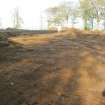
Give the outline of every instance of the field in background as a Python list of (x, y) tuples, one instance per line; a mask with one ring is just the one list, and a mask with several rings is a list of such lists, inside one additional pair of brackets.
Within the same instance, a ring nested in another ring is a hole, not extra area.
[(2, 35), (6, 33), (6, 38), (1, 38), (3, 41), (0, 47), (0, 105), (105, 105), (105, 97), (103, 96), (103, 92), (105, 89), (105, 33), (97, 31), (96, 32), (82, 31), (74, 29), (70, 29), (70, 30), (63, 32), (46, 33), (42, 34), (39, 33), (35, 34), (29, 34), (25, 35), (21, 34), (19, 35), (3, 32), (2, 31)]

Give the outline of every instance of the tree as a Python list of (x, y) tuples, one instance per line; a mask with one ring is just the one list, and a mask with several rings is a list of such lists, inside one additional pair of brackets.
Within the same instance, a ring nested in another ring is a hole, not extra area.
[(71, 17), (73, 17), (71, 16), (77, 13), (74, 13), (74, 9), (72, 3), (70, 2), (64, 2), (62, 3), (57, 6), (52, 8), (52, 7), (47, 9), (48, 21), (48, 23), (49, 25), (54, 24), (55, 26), (58, 25), (63, 26), (61, 25), (65, 24), (65, 21), (68, 25), (69, 19)]
[(78, 5), (73, 2), (63, 2), (62, 5), (61, 3), (59, 7), (61, 8), (62, 16), (64, 17), (64, 21), (65, 19), (68, 25), (69, 21), (70, 18), (71, 20), (72, 28), (75, 22), (75, 19), (80, 15), (79, 12)]
[(58, 10), (58, 8), (56, 7), (51, 7), (46, 10), (47, 15), (48, 27), (48, 28), (52, 25), (60, 24), (60, 20), (56, 18), (58, 18), (57, 14)]
[(14, 9), (13, 20), (13, 25), (15, 29), (17, 29), (21, 28), (21, 25), (23, 22), (22, 18), (20, 17), (19, 10), (20, 9), (16, 8)]
[(88, 29), (88, 21), (89, 19), (93, 19), (94, 17), (94, 13), (93, 15), (94, 12), (93, 11), (89, 0), (80, 0), (80, 9), (81, 15), (84, 21), (84, 29)]
[(103, 9), (105, 6), (105, 0), (80, 0), (80, 5), (82, 16), (84, 20), (85, 26), (84, 26), (86, 30), (87, 28), (87, 21), (90, 20), (91, 20), (92, 25), (93, 27), (93, 19), (96, 19), (97, 21), (97, 29), (99, 29), (99, 24), (101, 19), (105, 17), (105, 8), (103, 13)]

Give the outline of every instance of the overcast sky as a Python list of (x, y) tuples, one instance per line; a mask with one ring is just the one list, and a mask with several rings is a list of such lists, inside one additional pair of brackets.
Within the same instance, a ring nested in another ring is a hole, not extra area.
[(63, 1), (71, 1), (76, 2), (79, 0), (0, 0), (0, 18), (2, 25), (3, 28), (10, 27), (14, 26), (13, 25), (12, 20), (13, 22), (13, 18), (12, 15), (14, 11), (14, 8), (18, 7), (19, 9), (20, 15), (22, 18), (24, 22), (23, 26), (22, 26), (23, 28), (36, 29), (40, 28), (40, 22), (41, 18), (40, 17), (41, 11), (43, 11), (47, 8), (51, 6), (57, 5), (59, 3)]

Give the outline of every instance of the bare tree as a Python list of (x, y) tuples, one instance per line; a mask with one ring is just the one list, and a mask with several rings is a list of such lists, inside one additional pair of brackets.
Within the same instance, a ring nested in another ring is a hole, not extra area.
[(17, 29), (21, 28), (21, 26), (23, 22), (22, 18), (20, 17), (19, 10), (20, 9), (16, 8), (14, 9), (13, 20), (13, 27)]

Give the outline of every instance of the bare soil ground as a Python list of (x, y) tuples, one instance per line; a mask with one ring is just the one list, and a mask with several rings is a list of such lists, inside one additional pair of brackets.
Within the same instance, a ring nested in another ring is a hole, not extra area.
[(11, 44), (10, 46), (0, 47), (0, 105), (105, 105), (105, 97), (103, 96), (103, 92), (105, 89), (105, 35), (102, 33), (87, 32), (83, 32), (76, 30), (71, 30), (71, 31), (53, 34), (49, 34), (36, 36), (28, 35), (27, 36), (11, 37), (8, 39)]

